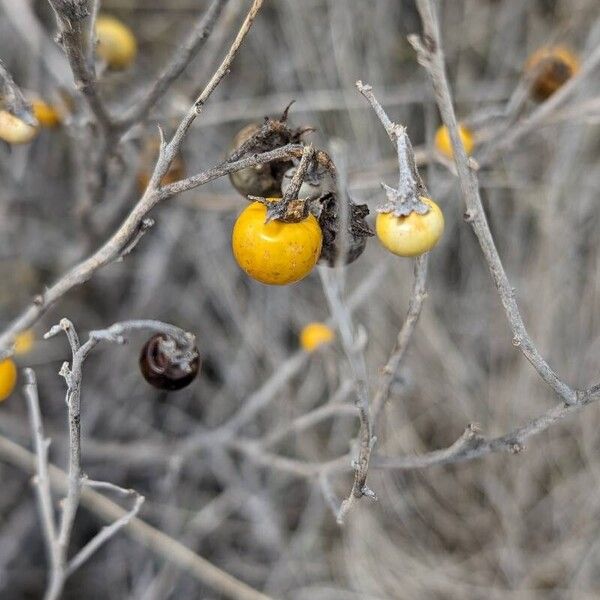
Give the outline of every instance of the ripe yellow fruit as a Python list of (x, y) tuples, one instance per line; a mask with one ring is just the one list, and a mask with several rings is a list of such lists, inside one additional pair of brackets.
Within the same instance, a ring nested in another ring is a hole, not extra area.
[(312, 352), (318, 348), (333, 341), (335, 337), (334, 331), (324, 323), (318, 322), (312, 322), (305, 326), (300, 333), (300, 344), (303, 350), (307, 352)]
[(12, 359), (6, 359), (0, 362), (0, 401), (3, 401), (9, 397), (15, 388), (17, 380), (17, 369), (15, 364)]
[[(453, 151), (448, 128), (444, 125), (439, 127), (435, 135), (434, 143), (437, 150), (449, 159), (453, 159)], [(474, 138), (470, 129), (463, 125), (459, 124), (459, 136), (465, 149), (467, 156), (471, 155), (474, 148)]]
[(26, 330), (20, 333), (15, 337), (14, 346), (14, 351), (16, 355), (20, 355), (28, 353), (33, 347), (35, 340), (35, 336), (32, 330)]
[(392, 213), (378, 213), (376, 220), (376, 233), (382, 245), (391, 252), (399, 256), (410, 257), (417, 256), (431, 250), (437, 243), (441, 237), (444, 229), (444, 219), (442, 211), (434, 201), (421, 196), (421, 200), (431, 209), (423, 215), (413, 212), (406, 216), (397, 217)]
[(531, 92), (534, 98), (541, 101), (547, 99), (580, 70), (580, 60), (573, 51), (563, 46), (555, 46), (553, 47), (543, 47), (534, 52), (528, 59), (525, 65), (525, 72), (533, 77)]
[(51, 128), (57, 127), (61, 122), (61, 118), (59, 113), (55, 107), (40, 99), (34, 99), (31, 103), (33, 113), (39, 123), (42, 127)]
[(322, 244), (322, 232), (317, 220), (311, 213), (301, 221), (290, 223), (274, 219), (266, 224), (267, 208), (259, 202), (252, 202), (239, 216), (234, 226), (232, 237), (232, 247), (234, 256), (239, 266), (251, 277), (262, 283), (273, 285), (284, 285), (296, 282), (307, 276), (315, 266), (319, 258)]
[(10, 144), (24, 144), (29, 142), (35, 138), (38, 132), (38, 127), (26, 123), (21, 119), (5, 110), (0, 110), (0, 138)]
[(135, 59), (137, 52), (137, 42), (132, 30), (119, 20), (111, 16), (104, 15), (97, 18), (96, 25), (96, 34), (98, 42), (96, 49), (97, 55), (106, 62), (109, 68), (116, 70), (125, 69), (131, 65)]

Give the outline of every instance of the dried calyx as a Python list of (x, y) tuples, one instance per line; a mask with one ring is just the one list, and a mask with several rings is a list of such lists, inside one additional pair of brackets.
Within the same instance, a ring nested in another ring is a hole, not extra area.
[(343, 221), (340, 208), (339, 197), (336, 193), (329, 193), (320, 199), (320, 213), (318, 217), (323, 234), (323, 244), (319, 262), (332, 267), (339, 263), (348, 264), (352, 263), (362, 254), (365, 249), (368, 237), (374, 236), (374, 232), (366, 221), (369, 210), (366, 204), (355, 204), (349, 197), (346, 202), (347, 222), (345, 234), (340, 229), (340, 225)]
[(285, 187), (285, 191), (281, 199), (275, 201), (271, 198), (266, 198), (258, 196), (250, 196), (250, 200), (259, 201), (267, 206), (267, 222), (274, 219), (286, 222), (297, 222), (307, 217), (310, 211), (318, 217), (318, 213), (311, 206), (319, 199), (306, 197), (302, 194), (303, 184), (307, 173), (311, 172), (311, 177), (316, 177), (319, 173), (326, 174), (331, 179), (332, 185), (335, 185), (335, 168), (329, 156), (324, 151), (315, 151), (311, 144), (310, 145), (303, 148), (299, 164), (294, 167), (295, 171), (289, 182)]
[(381, 185), (386, 193), (387, 201), (377, 211), (383, 213), (393, 213), (396, 217), (407, 216), (414, 212), (422, 215), (429, 212), (429, 207), (422, 201), (422, 197), (427, 197), (427, 190), (417, 170), (412, 145), (404, 127), (397, 124), (394, 128), (394, 136), (396, 141), (399, 167), (399, 175), (398, 188), (393, 188), (383, 183)]
[[(303, 134), (314, 130), (310, 127), (290, 127), (287, 121), (289, 105), (279, 119), (265, 118), (264, 124), (252, 123), (243, 128), (234, 138), (233, 149), (229, 157), (229, 161), (235, 161), (248, 156), (273, 150), (289, 144), (299, 143)], [(283, 159), (269, 163), (245, 168), (230, 175), (231, 182), (238, 192), (247, 197), (252, 196), (272, 197), (279, 196), (283, 177), (285, 173), (293, 164), (292, 159)]]
[(310, 204), (307, 200), (298, 198), (286, 200), (283, 198), (271, 198), (259, 196), (248, 196), (250, 200), (261, 203), (267, 207), (267, 212), (266, 223), (272, 220), (282, 221), (288, 223), (294, 223), (302, 221), (309, 215), (310, 209)]

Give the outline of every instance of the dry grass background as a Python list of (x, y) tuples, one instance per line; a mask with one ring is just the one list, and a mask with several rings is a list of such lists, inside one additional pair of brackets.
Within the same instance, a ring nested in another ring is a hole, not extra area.
[[(157, 318), (197, 333), (205, 370), (194, 386), (168, 397), (147, 387), (135, 365), (142, 336), (123, 347), (99, 349), (85, 365), (82, 458), (88, 475), (137, 489), (147, 497), (140, 516), (235, 576), (279, 599), (592, 599), (600, 595), (600, 413), (596, 404), (531, 440), (521, 455), (490, 455), (474, 462), (414, 471), (371, 471), (368, 482), (380, 501), (361, 501), (339, 528), (316, 482), (261, 464), (242, 452), (206, 444), (182, 461), (172, 451), (177, 442), (226, 422), (298, 347), (297, 333), (306, 322), (329, 317), (318, 275), (287, 288), (271, 288), (249, 281), (234, 264), (229, 245), (232, 223), (244, 203), (225, 178), (168, 201), (153, 214), (158, 223), (124, 262), (108, 266), (82, 287), (71, 292), (34, 329), (39, 336), (64, 315), (84, 331), (129, 318)], [(427, 77), (405, 37), (421, 28), (411, 0), (274, 0), (267, 2), (232, 69), (191, 130), (183, 150), (190, 175), (221, 160), (237, 130), (250, 120), (278, 114), (293, 98), (292, 121), (319, 129), (310, 139), (327, 149), (335, 138), (345, 154), (350, 192), (374, 210), (382, 196), (378, 182), (396, 180), (396, 158), (381, 126), (353, 86), (357, 78), (370, 82), (393, 119), (406, 124), (414, 146), (429, 150), (439, 118)], [(551, 365), (574, 387), (584, 387), (597, 378), (600, 341), (599, 82), (597, 71), (563, 109), (480, 172), (482, 195), (494, 236), (532, 336)], [(446, 235), (430, 256), (429, 295), (401, 375), (387, 406), (376, 450), (385, 455), (420, 453), (450, 445), (472, 421), (488, 435), (499, 435), (543, 412), (557, 401), (513, 345), (504, 313), (473, 233), (466, 224), (456, 178), (444, 165), (431, 161), (420, 169), (446, 217)], [(482, 145), (494, 131), (481, 116), (504, 106), (518, 82), (524, 60), (535, 47), (558, 40), (586, 55), (600, 43), (598, 0), (455, 0), (441, 3), (440, 22), (459, 117), (473, 122)], [(85, 157), (75, 155), (68, 131), (45, 131), (28, 148), (0, 149), (0, 319), (6, 323), (37, 292), (85, 254), (90, 242), (76, 215), (78, 169)], [(219, 598), (217, 594), (183, 572), (158, 560), (145, 548), (121, 533), (68, 581), (64, 598), (108, 599)], [(41, 598), (45, 579), (44, 549), (29, 477), (12, 467), (0, 465), (0, 597), (8, 599)], [(365, 254), (347, 270), (349, 293), (376, 272), (382, 272), (354, 316), (368, 334), (366, 353), (372, 385), (391, 349), (405, 312), (412, 278), (412, 261), (392, 257), (372, 239)], [(231, 25), (218, 26), (205, 51), (189, 67), (145, 128), (135, 128), (124, 146), (124, 162), (113, 162), (104, 201), (95, 209), (100, 240), (134, 201), (140, 142), (154, 131), (154, 122), (174, 126), (231, 41)], [(131, 72), (105, 76), (101, 89), (115, 104), (153, 75), (207, 1), (105, 0), (102, 8), (128, 22), (140, 37), (140, 56)], [(262, 438), (290, 420), (327, 401), (349, 374), (338, 345), (307, 359), (304, 367), (242, 431), (246, 438)], [(66, 342), (56, 339), (39, 342), (20, 364), (36, 368), (53, 463), (65, 465), (64, 383), (56, 374), (67, 354)], [(358, 427), (352, 416), (340, 415), (273, 447), (280, 454), (318, 463), (346, 453)], [(51, 95), (54, 87), (32, 44), (24, 40), (0, 8), (0, 55), (22, 87)], [(0, 433), (28, 446), (27, 409), (20, 393), (1, 406)], [(101, 526), (94, 515), (81, 508), (72, 544), (77, 548)], [(35, 10), (49, 33), (55, 30), (48, 6), (37, 0)], [(248, 3), (231, 0), (226, 18), (238, 22)], [(349, 477), (335, 477), (333, 487), (340, 499), (350, 487)]]

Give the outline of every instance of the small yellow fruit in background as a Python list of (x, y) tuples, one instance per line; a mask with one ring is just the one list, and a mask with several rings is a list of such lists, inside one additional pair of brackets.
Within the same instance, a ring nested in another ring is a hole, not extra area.
[(106, 62), (107, 66), (112, 69), (117, 70), (125, 69), (133, 63), (137, 54), (137, 42), (132, 30), (119, 20), (111, 16), (104, 15), (97, 18), (96, 25), (96, 35), (98, 41), (96, 49), (97, 55)]
[(17, 379), (17, 369), (15, 364), (12, 359), (7, 359), (0, 361), (0, 401), (3, 401), (9, 397), (15, 388)]
[(61, 118), (59, 113), (56, 108), (40, 99), (36, 98), (31, 103), (33, 113), (39, 123), (42, 127), (51, 128), (57, 127), (61, 122)]
[(34, 332), (30, 329), (22, 332), (16, 335), (14, 343), (14, 351), (16, 355), (20, 355), (28, 353), (34, 346), (35, 338)]
[(24, 144), (29, 142), (35, 138), (38, 132), (38, 127), (26, 123), (21, 119), (5, 110), (0, 110), (0, 138), (10, 144)]
[(421, 201), (429, 207), (429, 211), (423, 215), (413, 212), (406, 216), (396, 216), (392, 213), (378, 213), (376, 220), (376, 233), (382, 245), (391, 252), (399, 256), (408, 257), (418, 256), (432, 249), (437, 243), (441, 237), (444, 229), (444, 219), (442, 211), (434, 201), (428, 198), (421, 197)]
[(563, 46), (555, 46), (553, 47), (543, 47), (534, 52), (527, 61), (524, 68), (526, 73), (534, 77), (532, 84), (531, 92), (535, 99), (542, 101), (548, 98), (580, 70), (580, 61), (576, 54), (571, 50)]
[[(434, 143), (437, 150), (449, 159), (453, 159), (453, 150), (448, 128), (444, 125), (439, 127), (435, 135)], [(471, 155), (474, 148), (474, 140), (473, 135), (469, 128), (459, 124), (459, 135), (466, 152), (467, 156)]]
[(318, 348), (333, 341), (335, 337), (335, 333), (330, 327), (323, 323), (319, 322), (312, 322), (305, 326), (300, 333), (300, 344), (303, 350), (307, 352), (312, 352)]
[[(262, 283), (273, 285), (284, 285), (296, 282), (307, 276), (314, 268), (319, 258), (322, 245), (322, 231), (316, 218), (311, 214), (300, 221), (290, 223), (275, 219), (266, 223), (267, 213), (266, 206), (259, 202), (253, 202), (240, 214), (235, 223), (232, 236), (232, 250), (237, 263), (249, 276)], [(271, 198), (271, 202), (279, 199)]]

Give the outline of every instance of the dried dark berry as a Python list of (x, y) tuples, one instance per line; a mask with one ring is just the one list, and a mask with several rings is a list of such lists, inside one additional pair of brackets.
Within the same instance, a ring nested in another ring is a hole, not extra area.
[[(251, 123), (238, 132), (234, 138), (230, 157), (231, 161), (276, 149), (291, 143), (298, 143), (303, 134), (312, 128), (291, 128), (287, 123), (287, 115), (288, 107), (280, 119), (266, 118), (263, 124), (257, 123)], [(283, 175), (294, 164), (288, 159), (282, 159), (266, 164), (252, 166), (230, 174), (230, 181), (238, 192), (244, 196), (271, 197), (279, 197)]]
[(170, 391), (180, 390), (190, 384), (196, 377), (200, 369), (200, 360), (197, 347), (193, 346), (182, 348), (173, 338), (163, 334), (156, 334), (149, 339), (142, 348), (139, 361), (140, 369), (147, 382), (158, 389)]
[[(319, 262), (332, 267), (336, 264), (339, 255), (342, 250), (339, 232), (339, 214), (338, 199), (335, 194), (329, 194), (321, 199), (321, 209), (319, 217), (319, 221), (323, 234), (323, 244)], [(349, 200), (350, 217), (348, 225), (347, 246), (344, 259), (345, 264), (349, 264), (355, 261), (364, 251), (368, 237), (372, 237), (374, 233), (368, 224), (365, 218), (369, 213), (368, 207), (364, 204), (358, 205)]]

